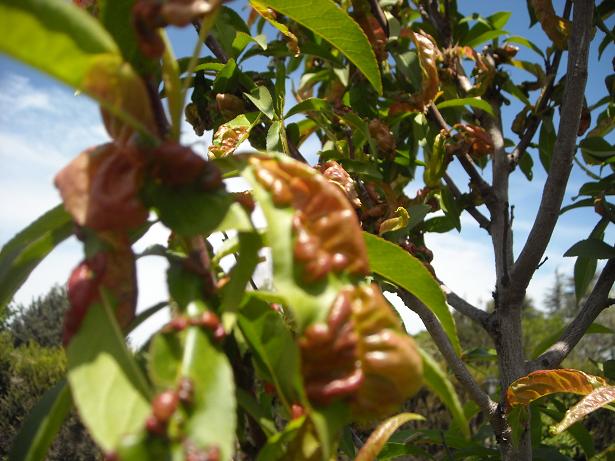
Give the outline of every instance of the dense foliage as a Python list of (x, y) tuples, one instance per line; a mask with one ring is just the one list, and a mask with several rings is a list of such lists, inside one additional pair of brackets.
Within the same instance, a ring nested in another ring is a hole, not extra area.
[[(615, 399), (610, 366), (600, 363), (595, 374), (558, 367), (613, 299), (608, 298), (615, 279), (615, 247), (604, 241), (606, 228), (615, 221), (615, 209), (609, 201), (615, 180), (612, 145), (604, 138), (613, 128), (613, 74), (606, 79), (606, 95), (590, 106), (584, 98), (590, 42), (598, 39), (600, 54), (612, 49), (613, 34), (603, 22), (614, 12), (610, 2), (569, 1), (559, 15), (549, 0), (528, 1), (532, 22), (539, 22), (551, 44), (544, 51), (523, 37), (510, 37), (504, 29), (511, 13), (463, 16), (455, 1), (416, 1), (250, 0), (246, 14), (217, 0), (80, 0), (74, 5), (61, 0), (0, 0), (0, 50), (45, 72), (98, 101), (110, 141), (79, 153), (54, 179), (63, 201), (7, 243), (0, 254), (0, 303), (6, 304), (36, 264), (72, 233), (84, 243), (84, 260), (71, 272), (62, 338), (67, 358), (67, 381), (46, 393), (14, 445), (12, 459), (40, 459), (73, 404), (98, 447), (111, 459), (260, 460), (327, 460), (342, 456), (374, 460), (399, 426), (423, 417), (398, 411), (424, 382), (452, 412), (449, 438), (436, 434), (462, 458), (522, 460), (552, 455), (542, 431), (542, 412), (553, 419), (549, 434), (574, 433), (578, 420)], [(536, 354), (524, 352), (524, 293), (540, 264), (560, 213), (583, 207), (595, 210), (596, 228), (565, 254), (575, 257), (575, 297), (584, 303), (562, 331), (546, 339)], [(488, 312), (458, 297), (436, 277), (424, 236), (461, 228), (461, 212), (467, 212), (492, 239), (495, 261), (494, 305)], [(544, 189), (535, 221), (518, 256), (513, 254), (513, 215), (509, 199), (509, 176), (520, 173), (532, 181), (535, 168), (545, 169)], [(475, 322), (496, 351), (497, 379), (485, 385), (472, 374), (449, 305)], [(464, 407), (453, 384), (435, 360), (409, 337), (382, 292), (384, 288), (397, 292), (407, 307), (418, 313), (449, 368), (474, 403)], [(170, 298), (137, 315), (136, 258), (165, 257)], [(145, 318), (168, 304), (172, 317), (135, 356), (123, 338)], [(165, 27), (195, 28), (193, 55), (176, 58)], [(158, 220), (169, 229), (168, 242), (136, 255), (132, 246)], [(184, 117), (198, 135), (213, 132), (207, 160), (180, 141)], [(572, 205), (561, 203), (574, 159), (589, 177)], [(537, 407), (542, 398), (562, 392), (584, 396), (567, 410)], [(256, 286), (251, 277), (264, 254), (271, 255), (272, 289)], [(507, 139), (501, 108), (513, 98), (521, 111), (510, 124), (518, 140)], [(311, 166), (303, 149), (311, 139), (319, 142), (317, 164)], [(534, 52), (532, 60), (517, 59), (518, 44)], [(225, 244), (214, 249), (207, 239), (221, 232)], [(245, 140), (260, 153), (234, 153)], [(487, 425), (473, 426), (468, 420), (479, 411)], [(228, 192), (231, 180), (244, 184), (245, 192)], [(396, 454), (416, 453), (417, 447), (404, 443)], [(410, 182), (422, 184), (414, 197), (405, 193)], [(237, 261), (229, 270), (220, 261), (232, 253)], [(607, 261), (590, 291), (600, 258)], [(362, 444), (355, 433), (367, 430), (372, 435)], [(518, 79), (515, 68), (528, 72), (532, 80)], [(460, 189), (458, 172), (469, 185)], [(565, 53), (567, 71), (559, 68)]]

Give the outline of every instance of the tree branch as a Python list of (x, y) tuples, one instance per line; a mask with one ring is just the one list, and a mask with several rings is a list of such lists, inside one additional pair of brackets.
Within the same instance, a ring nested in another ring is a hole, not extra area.
[(591, 293), (576, 317), (572, 320), (556, 343), (536, 359), (529, 363), (530, 372), (539, 369), (549, 369), (558, 367), (561, 363), (576, 345), (599, 314), (605, 309), (612, 305), (612, 300), (607, 297), (615, 282), (615, 259), (609, 259)]
[[(474, 205), (470, 205), (464, 209), (476, 220), (480, 227), (485, 229), (490, 234), (490, 226), (491, 224), (488, 218), (481, 213)], [(443, 176), (444, 181), (455, 198), (458, 199), (460, 198), (462, 194), (450, 176), (446, 172)]]
[(487, 324), (489, 317), (488, 313), (474, 306), (462, 298), (445, 285), (441, 283), (440, 287), (446, 296), (446, 300), (449, 305), (462, 314), (477, 322), (485, 327)]
[(569, 41), (569, 51), (566, 82), (558, 132), (554, 147), (550, 170), (544, 188), (538, 214), (522, 250), (511, 271), (512, 287), (519, 295), (523, 295), (550, 240), (558, 218), (565, 190), (572, 167), (572, 161), (575, 151), (576, 136), (579, 124), (587, 78), (588, 52), (591, 39), (592, 20), (594, 5), (591, 0), (577, 0), (574, 7), (572, 32)]
[(491, 399), (487, 393), (482, 390), (465, 365), (457, 355), (451, 343), (439, 322), (431, 310), (410, 293), (400, 288), (398, 294), (406, 306), (418, 314), (432, 338), (458, 380), (468, 392), (472, 398), (479, 406), (483, 412), (491, 418), (497, 413), (497, 404)]

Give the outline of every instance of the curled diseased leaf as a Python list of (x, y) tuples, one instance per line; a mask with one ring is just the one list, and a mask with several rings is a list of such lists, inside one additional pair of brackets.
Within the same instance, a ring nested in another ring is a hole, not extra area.
[(436, 61), (441, 55), (434, 39), (428, 34), (424, 32), (417, 32), (409, 31), (411, 39), (415, 45), (418, 54), (422, 80), (421, 87), (418, 92), (411, 97), (410, 104), (412, 110), (423, 111), (436, 97), (440, 83)]
[(222, 177), (218, 168), (212, 163), (207, 161), (188, 147), (180, 145), (176, 143), (166, 142), (154, 149), (150, 153), (150, 176), (164, 184), (170, 186), (181, 186), (198, 182), (201, 189), (207, 191), (211, 191), (219, 188), (222, 184)]
[(408, 211), (402, 207), (398, 207), (395, 212), (395, 216), (385, 220), (380, 224), (379, 231), (379, 235), (389, 232), (395, 231), (403, 229), (408, 226), (410, 218)]
[(368, 127), (370, 136), (375, 140), (379, 151), (387, 157), (394, 153), (396, 146), (395, 139), (391, 133), (389, 127), (384, 123), (378, 119), (374, 119), (369, 122)]
[(554, 393), (564, 392), (585, 395), (589, 394), (597, 387), (601, 387), (606, 385), (605, 380), (601, 377), (590, 375), (578, 370), (572, 369), (558, 369), (554, 370), (539, 370), (532, 373), (513, 382), (508, 388), (506, 397), (508, 409), (521, 405), (527, 405), (540, 397)]
[(208, 147), (210, 157), (218, 158), (230, 155), (248, 138), (253, 127), (257, 124), (261, 117), (261, 112), (256, 113), (244, 114), (239, 115), (230, 121), (220, 126), (215, 133), (213, 139), (212, 144)]
[(111, 143), (88, 149), (80, 154), (58, 173), (54, 181), (63, 199), (66, 210), (70, 213), (77, 224), (101, 231), (108, 230), (123, 230), (137, 227), (146, 220), (148, 213), (138, 195), (142, 182), (142, 163), (140, 151), (132, 146), (120, 146)]
[(425, 158), (425, 167), (423, 177), (426, 186), (433, 188), (439, 186), (440, 181), (446, 170), (448, 156), (445, 149), (446, 136), (442, 132), (437, 134), (433, 146), (431, 150), (427, 149), (423, 150)]
[(104, 288), (114, 299), (116, 308), (115, 315), (121, 328), (125, 328), (134, 320), (137, 297), (136, 268), (134, 253), (125, 239), (121, 238), (112, 240), (110, 247), (83, 261), (72, 271), (68, 283), (68, 298), (71, 306), (66, 312), (64, 320), (63, 343), (67, 345), (80, 326), (91, 305), (100, 301), (100, 290)]
[(346, 197), (337, 187), (310, 167), (295, 161), (254, 157), (249, 158), (257, 181), (271, 193), (275, 206), (292, 206), (295, 210), (293, 217), (293, 230), (295, 235), (294, 256), (304, 267), (304, 280), (310, 282), (322, 279), (331, 271), (337, 272), (346, 271), (351, 274), (366, 275), (369, 271), (366, 249), (363, 242), (357, 217)]
[(326, 323), (316, 323), (307, 328), (300, 340), (303, 373), (306, 391), (310, 400), (317, 404), (327, 404), (338, 397), (350, 401), (354, 415), (362, 419), (389, 414), (397, 409), (402, 402), (417, 391), (422, 383), (422, 363), (413, 340), (403, 332), (401, 325), (377, 286), (373, 284), (346, 288), (339, 293), (330, 309)]
[(553, 434), (559, 434), (588, 414), (606, 405), (615, 401), (615, 386), (606, 386), (597, 388), (584, 397), (576, 404), (572, 407), (568, 409), (563, 419), (556, 425), (549, 430)]
[(387, 57), (386, 45), (388, 39), (387, 34), (380, 24), (376, 17), (369, 13), (359, 15), (355, 18), (358, 23), (367, 37), (374, 50), (375, 56), (379, 62), (385, 61)]
[(564, 19), (556, 15), (552, 2), (552, 0), (532, 0), (531, 2), (536, 16), (544, 31), (557, 47), (561, 49), (567, 48), (567, 42), (570, 31), (570, 23)]
[(333, 160), (330, 160), (322, 164), (317, 165), (316, 168), (330, 181), (342, 190), (352, 205), (356, 208), (361, 208), (361, 202), (357, 194), (355, 187), (355, 182), (345, 169), (337, 162)]
[(458, 144), (456, 145), (452, 145), (451, 148), (460, 147), (459, 143), (463, 144), (471, 156), (476, 159), (491, 154), (494, 150), (494, 146), (490, 136), (482, 127), (470, 124), (458, 124), (453, 127), (458, 130), (458, 134), (456, 137)]

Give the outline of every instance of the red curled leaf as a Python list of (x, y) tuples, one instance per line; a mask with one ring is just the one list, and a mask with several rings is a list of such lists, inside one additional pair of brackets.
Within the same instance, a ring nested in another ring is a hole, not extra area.
[(180, 186), (188, 184), (192, 184), (199, 181), (204, 190), (212, 190), (216, 189), (222, 185), (222, 177), (218, 168), (212, 163), (208, 162), (188, 147), (172, 142), (166, 142), (150, 152), (150, 175), (155, 179), (168, 186)]
[(422, 80), (421, 87), (417, 93), (412, 96), (410, 104), (413, 110), (422, 111), (434, 100), (437, 94), (440, 83), (436, 61), (441, 54), (434, 39), (428, 34), (422, 31), (418, 32), (409, 31), (410, 37), (416, 47), (420, 63)]
[(603, 378), (587, 374), (581, 371), (573, 369), (557, 369), (555, 370), (539, 370), (532, 373), (513, 382), (508, 388), (506, 397), (508, 409), (521, 405), (527, 405), (540, 397), (554, 393), (572, 393), (584, 395), (590, 394), (597, 387), (605, 386), (606, 382)]
[(140, 152), (132, 146), (119, 146), (111, 143), (88, 149), (80, 154), (56, 175), (54, 183), (59, 190), (66, 209), (73, 217), (76, 223), (99, 231), (112, 230), (124, 230), (137, 227), (146, 220), (148, 213), (138, 196), (142, 181), (142, 165)]
[(294, 248), (294, 258), (304, 266), (304, 279), (309, 282), (322, 279), (329, 271), (339, 272), (344, 271), (358, 275), (367, 275), (369, 271), (366, 249), (362, 239), (359, 223), (355, 213), (344, 194), (333, 184), (313, 169), (299, 162), (258, 157), (251, 157), (250, 161), (257, 181), (271, 193), (275, 206), (291, 206), (296, 210), (293, 219), (293, 228), (296, 238)]
[(310, 400), (317, 404), (327, 404), (338, 397), (350, 401), (354, 415), (360, 418), (370, 418), (389, 414), (394, 411), (410, 396), (418, 390), (422, 382), (422, 362), (413, 340), (401, 328), (399, 321), (382, 295), (376, 284), (345, 288), (341, 291), (331, 307), (326, 323), (316, 323), (307, 328), (299, 343), (302, 355), (302, 369), (306, 391)]
[(345, 169), (337, 162), (333, 160), (329, 160), (323, 164), (316, 165), (316, 167), (327, 179), (340, 188), (354, 207), (359, 209), (361, 206), (361, 202), (357, 194), (355, 187), (355, 182)]
[(136, 268), (135, 257), (128, 243), (122, 239), (113, 241), (111, 249), (102, 251), (80, 263), (72, 272), (68, 282), (68, 296), (70, 307), (66, 312), (64, 322), (63, 342), (65, 346), (78, 330), (90, 306), (100, 300), (100, 289), (104, 288), (109, 292), (115, 302), (115, 314), (121, 328), (126, 328), (134, 318), (137, 298)]

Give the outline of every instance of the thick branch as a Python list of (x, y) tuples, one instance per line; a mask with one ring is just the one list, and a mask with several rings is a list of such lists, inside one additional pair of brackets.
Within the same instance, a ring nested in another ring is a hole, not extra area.
[(577, 315), (570, 323), (556, 343), (552, 346), (540, 356), (529, 364), (530, 371), (541, 369), (549, 369), (558, 367), (576, 345), (596, 318), (601, 312), (612, 304), (612, 300), (607, 297), (615, 282), (615, 259), (610, 259), (607, 263), (590, 295)]
[(486, 326), (490, 315), (486, 312), (474, 306), (462, 298), (445, 285), (440, 286), (446, 297), (447, 303), (457, 311), (482, 325)]
[(497, 410), (497, 404), (491, 399), (487, 393), (482, 390), (460, 358), (456, 354), (452, 345), (441, 325), (431, 310), (410, 293), (402, 289), (398, 289), (398, 294), (407, 307), (417, 313), (423, 322), (427, 330), (458, 380), (468, 392), (472, 398), (479, 406), (483, 412), (490, 417), (496, 414)]
[(566, 83), (557, 138), (555, 142), (550, 170), (544, 188), (540, 205), (536, 219), (517, 261), (513, 267), (511, 275), (514, 290), (522, 296), (540, 261), (551, 238), (559, 213), (572, 166), (578, 127), (582, 108), (587, 77), (588, 52), (591, 39), (592, 19), (594, 4), (589, 0), (577, 0), (574, 6), (572, 33), (569, 40), (569, 53)]

